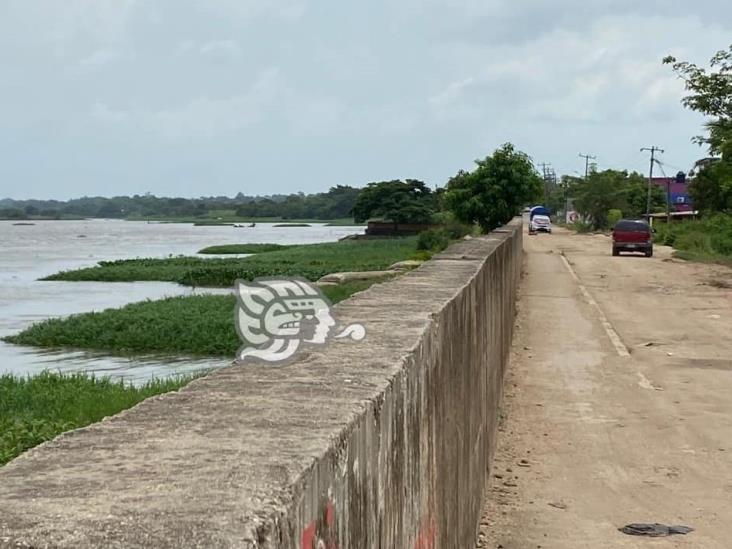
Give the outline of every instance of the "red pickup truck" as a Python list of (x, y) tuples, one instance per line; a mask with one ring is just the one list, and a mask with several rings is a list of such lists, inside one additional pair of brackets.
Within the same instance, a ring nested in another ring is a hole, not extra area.
[(639, 252), (644, 253), (646, 257), (652, 257), (653, 253), (652, 230), (650, 226), (644, 221), (638, 220), (624, 220), (619, 221), (615, 226), (612, 232), (612, 256), (618, 256), (622, 252)]

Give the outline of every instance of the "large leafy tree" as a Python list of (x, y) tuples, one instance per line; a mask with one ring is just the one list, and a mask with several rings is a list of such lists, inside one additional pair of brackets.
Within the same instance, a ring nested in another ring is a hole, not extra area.
[(711, 58), (709, 71), (692, 63), (678, 60), (672, 56), (666, 57), (663, 62), (671, 65), (676, 74), (684, 80), (688, 95), (682, 99), (683, 105), (707, 117), (706, 125), (709, 135), (694, 138), (698, 143), (707, 145), (711, 154), (717, 157), (717, 161), (705, 164), (689, 187), (690, 193), (696, 207), (704, 211), (732, 212), (732, 45), (726, 50), (720, 50)]
[(461, 171), (448, 182), (444, 198), (444, 205), (452, 211), (456, 219), (467, 224), (478, 224), (485, 233), (505, 223), (518, 214), (523, 206), (537, 200), (542, 194), (542, 182), (529, 156), (507, 143), (498, 149), (490, 156), (475, 162), (477, 166), (473, 171)]
[(373, 218), (378, 218), (395, 223), (430, 223), (435, 213), (437, 200), (435, 195), (425, 183), (419, 180), (407, 179), (406, 181), (394, 180), (370, 183), (359, 193), (352, 210), (355, 222), (363, 222)]
[(710, 71), (686, 61), (678, 61), (675, 57), (671, 56), (664, 58), (663, 62), (672, 66), (675, 73), (684, 81), (688, 95), (681, 100), (683, 105), (708, 117), (707, 127), (710, 135), (696, 137), (697, 141), (708, 145), (711, 153), (715, 155), (728, 154), (732, 153), (729, 149), (732, 138), (732, 44), (728, 49), (718, 51), (710, 60)]
[(700, 171), (694, 179), (689, 188), (690, 195), (695, 206), (698, 210), (709, 212), (717, 212), (732, 213), (732, 161), (723, 159), (709, 165)]

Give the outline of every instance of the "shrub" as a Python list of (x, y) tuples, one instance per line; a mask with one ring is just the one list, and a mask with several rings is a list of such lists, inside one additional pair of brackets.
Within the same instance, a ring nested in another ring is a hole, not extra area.
[(409, 258), (411, 260), (422, 261), (426, 261), (432, 258), (433, 252), (425, 250), (420, 250), (413, 253)]
[(592, 224), (587, 222), (581, 221), (577, 221), (568, 225), (568, 227), (578, 233), (587, 233), (593, 230)]
[(712, 253), (711, 235), (702, 232), (690, 231), (678, 235), (675, 242), (675, 247), (682, 250), (695, 252), (698, 253)]
[(450, 241), (449, 235), (445, 229), (440, 228), (438, 229), (429, 229), (419, 234), (417, 244), (417, 250), (432, 251), (442, 251), (449, 245)]
[(607, 223), (610, 228), (614, 227), (616, 223), (622, 219), (623, 215), (622, 211), (618, 209), (609, 209), (607, 216)]

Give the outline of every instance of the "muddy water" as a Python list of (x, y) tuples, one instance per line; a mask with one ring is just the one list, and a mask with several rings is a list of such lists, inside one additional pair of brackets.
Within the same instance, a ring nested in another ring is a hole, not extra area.
[[(39, 281), (41, 277), (63, 270), (96, 265), (97, 261), (142, 257), (166, 257), (170, 255), (194, 255), (200, 249), (209, 245), (244, 243), (271, 243), (292, 244), (334, 241), (346, 235), (363, 231), (361, 227), (327, 227), (323, 225), (293, 228), (275, 227), (271, 224), (257, 224), (255, 228), (213, 227), (198, 227), (188, 224), (164, 224), (107, 220), (82, 221), (38, 221), (33, 225), (16, 225), (9, 221), (0, 221), (0, 337), (15, 333), (34, 323), (48, 318), (121, 306), (132, 302), (178, 295), (190, 295), (195, 290), (175, 284), (154, 282), (116, 283)], [(0, 342), (0, 374), (9, 372), (20, 375), (37, 373), (45, 369), (66, 372), (92, 372), (138, 383), (152, 378), (228, 365), (229, 360), (215, 359), (198, 360), (151, 357), (124, 358), (69, 350), (47, 351)], [(197, 289), (195, 293), (214, 292), (218, 290)]]

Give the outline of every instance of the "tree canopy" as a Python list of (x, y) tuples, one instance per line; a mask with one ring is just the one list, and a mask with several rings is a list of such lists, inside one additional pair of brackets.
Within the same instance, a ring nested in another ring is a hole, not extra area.
[(712, 212), (732, 213), (732, 162), (724, 159), (707, 166), (698, 173), (689, 187), (689, 193), (696, 208), (701, 211)]
[(672, 56), (666, 57), (663, 62), (671, 65), (675, 73), (684, 80), (688, 95), (682, 99), (682, 104), (688, 108), (700, 113), (708, 118), (706, 125), (708, 135), (695, 137), (696, 142), (707, 145), (711, 154), (719, 157), (716, 161), (708, 163), (701, 169), (690, 186), (689, 191), (697, 209), (710, 212), (732, 212), (732, 44), (728, 49), (719, 51), (711, 58), (709, 71), (692, 63), (678, 60)]
[(542, 182), (529, 156), (507, 143), (484, 159), (475, 161), (477, 167), (472, 171), (461, 171), (448, 182), (444, 198), (444, 205), (452, 211), (456, 219), (467, 224), (478, 223), (483, 231), (488, 232), (508, 222), (511, 218), (520, 213), (522, 207), (539, 198), (542, 193)]
[(682, 99), (682, 104), (688, 108), (710, 118), (706, 125), (709, 132), (707, 137), (702, 136), (695, 138), (698, 142), (707, 144), (711, 153), (715, 155), (728, 155), (732, 154), (729, 149), (732, 144), (732, 44), (728, 49), (718, 51), (710, 60), (710, 71), (686, 61), (678, 61), (674, 56), (665, 57), (662, 63), (671, 65), (673, 70), (684, 82), (688, 95)]
[(217, 196), (194, 198), (178, 198), (158, 197), (152, 194), (112, 197), (84, 197), (66, 201), (46, 200), (22, 200), (0, 199), (0, 218), (22, 219), (28, 217), (40, 216), (48, 218), (61, 218), (65, 216), (97, 217), (102, 218), (192, 217), (216, 216), (223, 212), (235, 213), (242, 217), (272, 217), (328, 220), (350, 217), (352, 208), (361, 189), (338, 184), (325, 193), (308, 194), (274, 195), (263, 197), (253, 197), (238, 193), (235, 197)]
[[(648, 180), (642, 175), (635, 172), (629, 174), (625, 171), (608, 170), (593, 172), (586, 179), (570, 178), (571, 192), (576, 210), (590, 222), (595, 229), (603, 229), (608, 227), (608, 216), (610, 210), (619, 210), (625, 218), (638, 218), (645, 213), (647, 204)], [(652, 211), (662, 210), (666, 203), (666, 196), (662, 188), (654, 184), (651, 188), (651, 201)]]
[(395, 223), (431, 223), (435, 214), (437, 206), (436, 194), (423, 182), (418, 180), (408, 179), (405, 181), (395, 180), (369, 183), (359, 194), (353, 207), (353, 215), (356, 222), (364, 222), (370, 219), (378, 218)]

